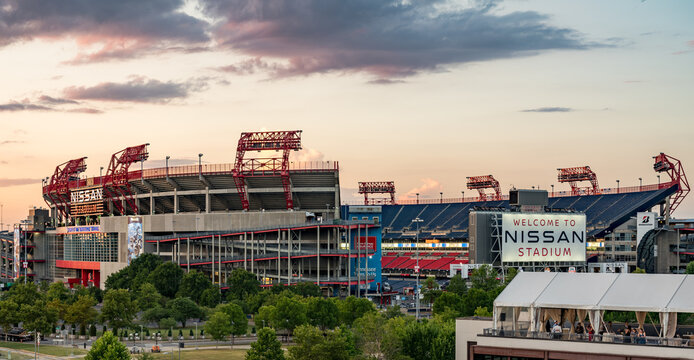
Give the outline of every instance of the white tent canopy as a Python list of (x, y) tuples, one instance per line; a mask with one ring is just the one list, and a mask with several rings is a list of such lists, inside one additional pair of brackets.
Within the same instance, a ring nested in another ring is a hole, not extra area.
[(616, 279), (619, 274), (589, 273), (557, 273), (557, 276), (548, 285), (537, 298), (534, 303), (534, 307), (549, 308), (559, 308), (582, 309), (588, 310), (595, 309), (600, 300)]
[[(521, 272), (516, 275), (513, 280), (494, 301), (494, 306), (498, 307), (502, 306), (511, 307), (531, 307), (539, 295), (554, 278), (558, 273), (543, 272), (537, 273), (533, 273)], [(524, 274), (531, 274), (534, 276), (527, 276)]]
[(513, 308), (524, 307), (528, 308), (532, 315), (531, 331), (538, 331), (541, 325), (540, 310), (557, 314), (555, 309), (575, 310), (579, 313), (588, 314), (595, 329), (599, 327), (604, 310), (625, 311), (634, 311), (645, 316), (645, 312), (660, 312), (663, 327), (670, 328), (664, 336), (674, 336), (674, 323), (667, 320), (676, 319), (676, 312), (694, 312), (694, 275), (660, 274), (629, 274), (577, 273), (545, 273), (523, 272), (518, 274), (497, 298), (494, 302), (495, 325), (501, 307), (509, 307)]

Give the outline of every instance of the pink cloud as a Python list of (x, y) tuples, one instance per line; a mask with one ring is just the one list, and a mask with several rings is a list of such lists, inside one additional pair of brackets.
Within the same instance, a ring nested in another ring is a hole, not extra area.
[(421, 179), (422, 185), (411, 189), (404, 194), (400, 199), (408, 200), (415, 199), (418, 192), (420, 197), (421, 198), (434, 197), (438, 196), (440, 191), (442, 190), (442, 186), (439, 181), (429, 178)]

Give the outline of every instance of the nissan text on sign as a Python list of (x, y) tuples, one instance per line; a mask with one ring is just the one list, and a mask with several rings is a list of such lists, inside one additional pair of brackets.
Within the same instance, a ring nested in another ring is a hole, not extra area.
[(538, 214), (504, 213), (502, 217), (502, 262), (584, 262), (586, 258), (586, 219), (585, 214)]

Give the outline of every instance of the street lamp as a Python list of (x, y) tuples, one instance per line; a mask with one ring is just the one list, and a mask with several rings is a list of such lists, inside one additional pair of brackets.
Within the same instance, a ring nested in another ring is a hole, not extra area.
[(464, 197), (464, 191), (461, 191), (462, 196), (461, 200), (462, 198), (461, 202), (465, 202)]
[(443, 192), (440, 192), (440, 203), (443, 203), (443, 199), (442, 198)]
[(198, 154), (199, 160), (199, 173), (201, 176), (202, 168), (201, 163), (201, 159), (203, 155), (204, 154), (200, 153)]
[(551, 189), (551, 195), (553, 198), (554, 194), (554, 184), (552, 184), (551, 187), (552, 191)]
[(167, 155), (165, 159), (166, 174), (167, 180), (169, 176), (169, 174), (168, 163), (170, 158), (171, 157)]
[(660, 175), (657, 175), (658, 183), (659, 186), (660, 184)]
[(416, 225), (416, 239), (415, 243), (416, 247), (416, 269), (415, 267), (416, 275), (416, 289), (415, 293), (416, 299), (416, 319), (419, 320), (420, 308), (420, 299), (419, 276), (420, 272), (419, 263), (419, 245), (418, 241), (419, 229), (419, 223), (424, 221), (418, 217), (412, 220)]
[(419, 204), (419, 193), (416, 193), (416, 204)]
[(642, 177), (637, 178), (639, 179), (639, 185), (640, 183), (639, 187), (640, 192), (642, 188)]
[(616, 180), (617, 186), (617, 192), (619, 195), (620, 190), (619, 192), (620, 189), (619, 187), (620, 183), (620, 180)]

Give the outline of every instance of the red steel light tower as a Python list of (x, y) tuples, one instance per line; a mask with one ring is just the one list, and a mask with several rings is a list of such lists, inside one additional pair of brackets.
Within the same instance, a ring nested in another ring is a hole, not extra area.
[(558, 168), (558, 182), (563, 183), (568, 182), (571, 187), (572, 195), (576, 196), (580, 195), (582, 189), (578, 187), (577, 182), (580, 181), (590, 181), (591, 185), (591, 188), (584, 188), (586, 194), (593, 195), (600, 194), (600, 191), (596, 174), (591, 170), (589, 166), (584, 166), (582, 167)]
[(481, 176), (475, 176), (467, 177), (467, 188), (472, 190), (475, 189), (479, 192), (481, 201), (487, 201), (488, 199), (487, 195), (484, 191), (485, 188), (490, 188), (494, 189), (495, 193), (491, 199), (492, 200), (502, 200), (502, 196), (499, 182), (491, 175), (485, 175)]
[(678, 184), (678, 189), (671, 202), (670, 211), (673, 212), (688, 194), (690, 190), (690, 187), (685, 173), (680, 160), (660, 152), (660, 155), (654, 156), (655, 162), (653, 166), (654, 170), (659, 173), (663, 172), (667, 173), (671, 180), (671, 184)]
[[(147, 146), (150, 144), (144, 144), (136, 146), (129, 147), (113, 154), (103, 180), (104, 195), (122, 215), (126, 215), (128, 205), (136, 215), (138, 213), (138, 209), (133, 199), (130, 184), (128, 180), (129, 168), (133, 163), (144, 161), (149, 157)], [(127, 203), (125, 207), (118, 199), (119, 195), (123, 197)]]
[(69, 182), (86, 170), (87, 166), (85, 160), (88, 157), (81, 157), (83, 158), (74, 159), (57, 166), (45, 190), (44, 190), (49, 199), (55, 204), (57, 210), (64, 218), (68, 217), (69, 211), (68, 207), (70, 186)]
[[(281, 176), (287, 209), (294, 209), (289, 174), (289, 154), (291, 150), (297, 151), (301, 149), (301, 130), (288, 131), (250, 132), (242, 133), (238, 143), (233, 173), (235, 183), (243, 210), (249, 210), (250, 205), (246, 189), (246, 178), (260, 176)], [(282, 151), (282, 157), (257, 158), (245, 159), (246, 151), (271, 151), (269, 150)]]
[(377, 199), (371, 199), (371, 203), (375, 204), (379, 202), (379, 200), (387, 204), (395, 204), (395, 186), (393, 181), (376, 181), (372, 182), (358, 182), (359, 189), (359, 193), (364, 195), (364, 204), (369, 206), (370, 202), (368, 196), (370, 194), (390, 194), (390, 200), (384, 199), (385, 200)]

